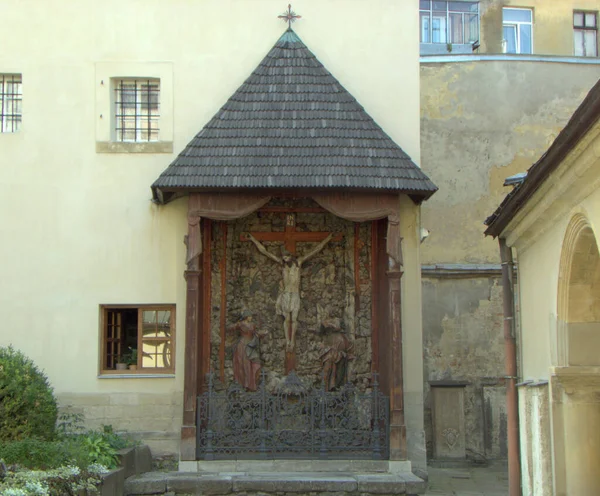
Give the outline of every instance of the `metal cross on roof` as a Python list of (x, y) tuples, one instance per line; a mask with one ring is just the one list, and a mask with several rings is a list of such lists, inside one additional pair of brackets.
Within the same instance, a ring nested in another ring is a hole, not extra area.
[(288, 11), (283, 13), (283, 14), (278, 16), (278, 17), (288, 23), (288, 25), (291, 30), (291, 24), (297, 20), (303, 16), (298, 15), (293, 11), (291, 9), (291, 4), (289, 4), (288, 7)]

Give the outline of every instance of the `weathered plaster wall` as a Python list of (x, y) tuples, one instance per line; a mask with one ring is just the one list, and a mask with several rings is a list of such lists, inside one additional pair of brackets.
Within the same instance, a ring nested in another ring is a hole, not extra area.
[[(430, 266), (449, 264), (456, 269), (453, 275), (442, 274), (443, 270), (428, 270), (423, 285), (423, 304), (426, 392), (430, 381), (443, 379), (470, 382), (465, 391), (465, 422), (467, 455), (476, 458), (480, 455), (493, 458), (503, 457), (506, 447), (489, 444), (503, 428), (502, 405), (492, 405), (482, 401), (486, 393), (489, 398), (501, 398), (501, 394), (493, 395), (490, 388), (503, 388), (500, 378), (504, 375), (504, 350), (502, 324), (502, 302), (497, 241), (483, 236), (483, 220), (492, 213), (510, 189), (503, 187), (505, 177), (527, 170), (542, 154), (560, 131), (600, 75), (600, 67), (571, 64), (499, 61), (446, 64), (421, 64), (421, 96), (422, 166), (441, 189), (422, 207), (422, 225), (432, 232), (420, 247), (423, 263)], [(550, 350), (539, 337), (528, 334), (523, 343), (536, 352), (530, 366), (537, 370), (549, 359)], [(431, 397), (426, 393), (425, 404), (426, 427), (429, 450), (432, 440), (430, 413)], [(496, 272), (484, 277), (478, 276), (479, 264), (497, 264)], [(546, 315), (535, 326), (548, 325), (550, 316)], [(538, 290), (544, 293), (554, 291), (550, 285)], [(542, 375), (531, 375), (528, 367), (526, 377), (536, 378)], [(547, 269), (535, 269), (537, 275)]]
[(498, 263), (497, 242), (482, 235), (482, 222), (498, 205), (508, 190), (502, 186), (505, 178), (513, 174), (526, 171), (548, 147), (600, 75), (600, 66), (554, 63), (490, 61), (466, 63), (424, 63), (421, 67), (421, 108), (422, 166), (440, 189), (422, 208), (422, 223), (432, 233), (422, 247), (423, 264), (446, 263)]
[(430, 381), (459, 381), (467, 383), (464, 394), (465, 423), (463, 427), (467, 457), (478, 460), (485, 458), (502, 458), (506, 453), (506, 446), (495, 446), (493, 437), (488, 435), (492, 432), (505, 433), (504, 418), (496, 418), (495, 397), (488, 392), (489, 402), (484, 402), (484, 388), (502, 385), (504, 349), (502, 327), (501, 287), (494, 277), (451, 279), (438, 279), (427, 277), (423, 281), (423, 298), (424, 302), (423, 323), (424, 331), (425, 407), (425, 425), (428, 443), (428, 453), (431, 457), (434, 435), (432, 431)]

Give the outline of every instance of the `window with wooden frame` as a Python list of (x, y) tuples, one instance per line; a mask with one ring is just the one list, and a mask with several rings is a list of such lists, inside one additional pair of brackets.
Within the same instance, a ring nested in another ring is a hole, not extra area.
[(102, 327), (102, 343), (101, 374), (174, 374), (175, 326), (175, 305), (142, 305), (138, 306), (122, 305), (101, 305)]
[(575, 11), (573, 23), (574, 25), (574, 56), (596, 57), (598, 55), (597, 26), (597, 12)]

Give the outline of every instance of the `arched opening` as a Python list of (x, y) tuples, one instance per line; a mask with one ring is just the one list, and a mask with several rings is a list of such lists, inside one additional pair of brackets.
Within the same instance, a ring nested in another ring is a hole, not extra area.
[(565, 235), (559, 271), (558, 304), (558, 319), (562, 337), (558, 343), (559, 367), (554, 372), (552, 393), (554, 469), (555, 494), (600, 494), (600, 478), (597, 473), (597, 467), (600, 462), (600, 393), (600, 311), (600, 257), (594, 232), (587, 218), (580, 213), (572, 218)]
[(571, 221), (564, 240), (559, 280), (558, 320), (562, 323), (564, 338), (559, 345), (559, 356), (563, 356), (561, 365), (572, 366), (600, 366), (600, 257), (594, 233), (586, 218), (579, 213)]

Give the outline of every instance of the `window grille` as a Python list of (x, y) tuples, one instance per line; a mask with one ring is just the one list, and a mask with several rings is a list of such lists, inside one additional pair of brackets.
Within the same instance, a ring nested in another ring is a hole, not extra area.
[(594, 12), (574, 11), (574, 54), (577, 56), (595, 57), (598, 55), (597, 36), (597, 14)]
[(420, 0), (420, 43), (465, 44), (471, 44), (479, 40), (479, 2), (452, 1)]
[(126, 142), (143, 142), (158, 141), (159, 125), (159, 96), (160, 90), (159, 79), (121, 79), (116, 81), (115, 88), (115, 140)]
[(0, 132), (5, 133), (11, 133), (19, 131), (21, 127), (22, 117), (22, 80), (21, 75), (0, 74)]

